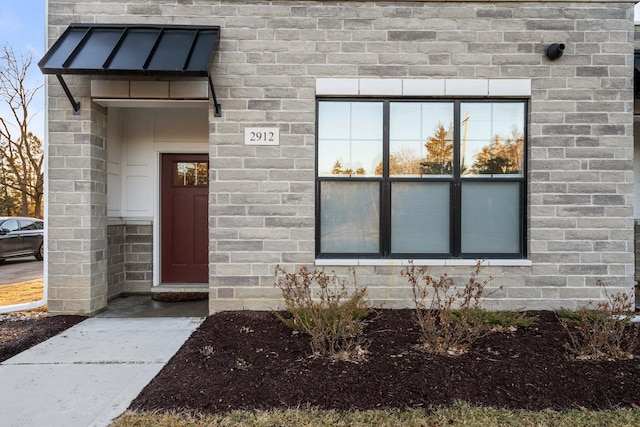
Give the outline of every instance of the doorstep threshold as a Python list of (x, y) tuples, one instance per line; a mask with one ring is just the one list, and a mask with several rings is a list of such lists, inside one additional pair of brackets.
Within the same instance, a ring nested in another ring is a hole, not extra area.
[(151, 293), (168, 293), (191, 292), (209, 292), (208, 283), (163, 283), (158, 285), (151, 288)]

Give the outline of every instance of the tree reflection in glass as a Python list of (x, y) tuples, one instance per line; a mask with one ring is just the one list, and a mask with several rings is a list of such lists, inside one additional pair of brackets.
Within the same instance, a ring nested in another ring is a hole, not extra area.
[[(389, 175), (394, 176), (452, 175), (453, 145), (453, 102), (432, 102), (428, 103), (408, 102), (393, 102), (390, 107), (390, 134)], [(377, 168), (382, 171), (382, 163)]]
[(446, 131), (443, 124), (439, 123), (433, 136), (430, 136), (425, 144), (427, 151), (427, 155), (424, 161), (420, 162), (420, 173), (430, 175), (452, 175), (453, 153), (453, 142), (450, 136), (451, 132)]
[(204, 186), (208, 185), (208, 162), (174, 162), (173, 179), (173, 186)]
[(323, 101), (318, 103), (318, 176), (370, 176), (377, 175), (376, 166), (382, 160), (383, 121), (382, 117), (383, 109), (381, 102), (343, 102)]
[(523, 174), (524, 150), (524, 103), (462, 103), (461, 108), (461, 116), (464, 117), (461, 124), (462, 139), (461, 144), (461, 173), (466, 176), (495, 175), (519, 175)]

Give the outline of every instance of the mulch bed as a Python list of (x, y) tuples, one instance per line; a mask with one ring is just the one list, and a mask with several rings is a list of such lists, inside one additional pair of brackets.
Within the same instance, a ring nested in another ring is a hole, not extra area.
[(25, 315), (5, 315), (0, 317), (0, 362), (3, 362), (19, 353), (44, 341), (58, 334), (85, 319), (87, 318), (83, 316), (62, 315), (58, 316), (45, 316), (39, 315), (27, 314)]
[(529, 312), (537, 319), (533, 326), (513, 332), (496, 332), (479, 340), (467, 354), (455, 358), (426, 355), (415, 347), (419, 342), (419, 331), (413, 322), (410, 310), (377, 310), (368, 325), (365, 332), (370, 344), (367, 362), (355, 363), (312, 358), (308, 337), (294, 333), (268, 312), (223, 312), (208, 317), (164, 368), (131, 404), (130, 409), (153, 410), (195, 410), (207, 413), (219, 413), (237, 409), (263, 409), (312, 406), (322, 409), (348, 410), (352, 409), (427, 408), (450, 405), (460, 400), (476, 405), (515, 409), (540, 410), (546, 408), (561, 410), (573, 408), (602, 409), (620, 406), (640, 409), (640, 353), (633, 360), (596, 362), (575, 360), (569, 357), (564, 345), (570, 339), (553, 312)]

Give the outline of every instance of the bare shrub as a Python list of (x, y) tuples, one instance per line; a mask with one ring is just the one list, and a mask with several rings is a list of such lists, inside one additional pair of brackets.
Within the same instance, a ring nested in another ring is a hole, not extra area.
[(285, 317), (279, 313), (274, 314), (292, 329), (310, 335), (313, 355), (352, 361), (364, 360), (367, 344), (362, 335), (365, 324), (364, 319), (370, 314), (371, 310), (366, 299), (367, 288), (357, 289), (355, 269), (350, 270), (354, 281), (340, 280), (334, 273), (330, 276), (322, 270), (309, 270), (302, 265), (297, 272), (289, 273), (278, 265), (275, 272), (277, 278), (275, 286), (281, 289), (289, 316)]
[(485, 311), (480, 306), (488, 280), (480, 281), (478, 277), (481, 269), (480, 262), (478, 262), (463, 289), (459, 290), (455, 287), (453, 279), (446, 274), (436, 278), (430, 275), (426, 267), (417, 267), (412, 264), (400, 272), (402, 276), (406, 277), (412, 287), (415, 306), (414, 316), (420, 328), (422, 336), (423, 349), (428, 352), (440, 355), (453, 356), (464, 354), (477, 339), (488, 333), (491, 328), (488, 316), (484, 315)]
[(632, 294), (619, 292), (612, 296), (607, 291), (606, 286), (602, 280), (598, 280), (597, 285), (603, 287), (607, 301), (598, 302), (594, 309), (591, 304), (576, 311), (572, 311), (564, 309), (557, 312), (562, 325), (568, 332), (570, 339), (565, 346), (576, 359), (583, 360), (611, 360), (630, 359), (634, 357), (633, 353), (638, 344), (639, 328), (631, 323), (631, 318), (634, 313), (634, 302)]

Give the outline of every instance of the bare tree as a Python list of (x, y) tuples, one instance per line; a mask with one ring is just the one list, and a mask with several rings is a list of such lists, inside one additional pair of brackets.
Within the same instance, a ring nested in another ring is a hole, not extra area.
[[(420, 173), (420, 162), (421, 160), (418, 153), (413, 147), (406, 145), (399, 147), (389, 154), (389, 175), (416, 175)], [(381, 161), (377, 166), (375, 170), (375, 175), (383, 175), (383, 166)]]
[(33, 215), (42, 218), (43, 178), (43, 149), (41, 140), (29, 131), (30, 122), (32, 117), (28, 111), (35, 95), (42, 85), (29, 89), (26, 84), (27, 72), (32, 63), (33, 58), (31, 54), (17, 58), (13, 50), (7, 45), (0, 47), (0, 101), (4, 102), (9, 108), (9, 117), (0, 117), (0, 161), (5, 169), (4, 184), (11, 189), (18, 192), (21, 204), (21, 215), (30, 215), (29, 205), (33, 206)]
[(8, 216), (12, 216), (16, 214), (18, 210), (18, 203), (15, 191), (9, 187), (7, 180), (7, 168), (1, 156), (0, 157), (0, 215)]

